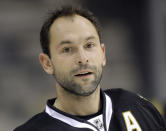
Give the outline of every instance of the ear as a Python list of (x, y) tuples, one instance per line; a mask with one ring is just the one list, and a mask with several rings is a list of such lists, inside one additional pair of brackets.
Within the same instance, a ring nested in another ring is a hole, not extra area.
[(101, 43), (102, 55), (102, 61), (103, 59), (102, 65), (105, 66), (106, 64), (106, 60), (105, 47), (104, 43)]
[(45, 53), (40, 53), (39, 58), (41, 64), (46, 73), (50, 74), (51, 76), (54, 72), (54, 67), (48, 55), (44, 54)]

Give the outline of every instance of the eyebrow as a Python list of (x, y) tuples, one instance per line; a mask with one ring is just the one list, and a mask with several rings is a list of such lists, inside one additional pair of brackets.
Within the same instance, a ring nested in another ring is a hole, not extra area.
[[(61, 46), (67, 44), (72, 44), (73, 42), (69, 40), (64, 40), (60, 42), (59, 46)], [(92, 40), (90, 39), (95, 39), (95, 37), (94, 36), (90, 36), (86, 38), (85, 41)]]
[(63, 40), (65, 41), (61, 41), (59, 45), (59, 46), (67, 44), (72, 44), (73, 42), (69, 40)]
[(94, 36), (90, 36), (86, 38), (86, 41), (93, 39), (95, 39), (95, 37)]

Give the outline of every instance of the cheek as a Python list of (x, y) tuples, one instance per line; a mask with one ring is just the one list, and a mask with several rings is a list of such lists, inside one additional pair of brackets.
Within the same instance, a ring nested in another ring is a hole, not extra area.
[(92, 62), (94, 63), (98, 63), (100, 65), (101, 64), (103, 60), (102, 53), (99, 49), (95, 54), (91, 55), (92, 57)]
[(72, 63), (70, 59), (56, 59), (56, 61), (54, 61), (54, 63), (55, 67), (58, 72), (67, 73), (70, 71), (72, 67)]

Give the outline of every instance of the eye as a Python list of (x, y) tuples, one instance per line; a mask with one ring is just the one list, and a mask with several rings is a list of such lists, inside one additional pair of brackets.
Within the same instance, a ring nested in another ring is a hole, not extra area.
[(90, 42), (86, 44), (86, 48), (91, 48), (95, 46), (94, 43)]
[(70, 47), (66, 47), (62, 49), (64, 50), (61, 52), (66, 53), (72, 52), (71, 51), (72, 49)]

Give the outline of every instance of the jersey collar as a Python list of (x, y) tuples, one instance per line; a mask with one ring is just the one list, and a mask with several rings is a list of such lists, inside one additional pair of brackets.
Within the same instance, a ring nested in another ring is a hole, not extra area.
[[(98, 129), (92, 125), (92, 124), (85, 120), (69, 114), (61, 111), (55, 107), (53, 105), (56, 99), (57, 98), (55, 98), (48, 100), (47, 103), (45, 110), (45, 111), (48, 115), (65, 123), (70, 125), (71, 126), (79, 128), (88, 128), (93, 130), (94, 131), (98, 131)], [(105, 93), (101, 90), (101, 97), (103, 97), (103, 109), (102, 113), (103, 115), (103, 119), (105, 131), (108, 131), (109, 129), (109, 127), (112, 115), (112, 102), (110, 97)]]

